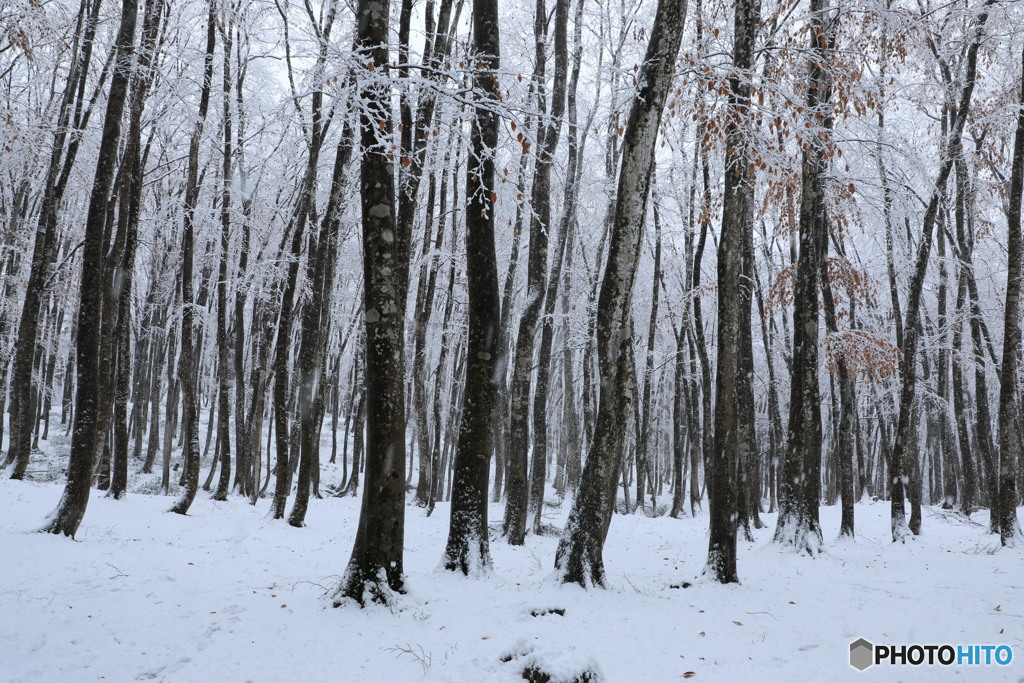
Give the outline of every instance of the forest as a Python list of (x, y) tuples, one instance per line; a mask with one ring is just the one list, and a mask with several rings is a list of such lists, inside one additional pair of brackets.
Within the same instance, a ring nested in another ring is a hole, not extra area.
[[(642, 534), (687, 547), (687, 580), (673, 573), (671, 589), (760, 582), (766, 562), (796, 570), (867, 542), (877, 553), (972, 553), (1018, 569), (1024, 487), (1021, 308), (1024, 171), (1024, 12), (1017, 3), (988, 0), (399, 0), (4, 0), (0, 12), (0, 469), (11, 558), (30, 542), (48, 561), (67, 562), (58, 538), (125, 533), (140, 514), (162, 528), (187, 515), (210, 527), (256, 523), (291, 553), (345, 525), (344, 544), (320, 597), (323, 604), (402, 610), (416, 591), (421, 566), (487, 581), (507, 558), (537, 565), (546, 592), (570, 585), (616, 591)], [(527, 680), (563, 680), (529, 648), (506, 653)], [(390, 653), (429, 669), (442, 658), (408, 644)], [(603, 680), (599, 664), (570, 665), (566, 680)], [(487, 589), (442, 584), (489, 601)], [(743, 562), (744, 550), (765, 547), (774, 553)]]

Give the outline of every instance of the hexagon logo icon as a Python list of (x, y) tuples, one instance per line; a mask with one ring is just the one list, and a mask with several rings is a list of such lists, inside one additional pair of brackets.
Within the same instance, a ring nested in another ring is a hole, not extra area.
[(864, 638), (860, 638), (850, 644), (850, 648), (849, 661), (850, 665), (862, 672), (873, 664), (873, 660), (874, 646)]

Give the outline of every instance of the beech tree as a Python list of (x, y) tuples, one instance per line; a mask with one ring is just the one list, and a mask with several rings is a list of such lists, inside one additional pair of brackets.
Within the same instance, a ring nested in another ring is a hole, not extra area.
[(999, 443), (1000, 453), (999, 476), (999, 500), (989, 505), (998, 519), (1000, 538), (1002, 546), (1014, 545), (1020, 540), (1021, 530), (1016, 511), (1017, 503), (1015, 457), (1020, 458), (1020, 437), (1016, 423), (1017, 401), (1018, 360), (1021, 352), (1021, 334), (1019, 321), (1022, 269), (1021, 203), (1024, 192), (1024, 53), (1022, 53), (1022, 85), (1016, 121), (1010, 180), (1008, 210), (1008, 261), (1007, 284), (1004, 318), (1003, 353), (1000, 374), (999, 409)]
[(469, 292), (467, 354), (462, 414), (454, 463), (450, 529), (443, 562), (446, 569), (467, 574), (487, 569), (491, 565), (487, 521), (489, 470), (493, 446), (495, 414), (493, 400), (499, 387), (494, 369), (497, 363), (499, 326), (501, 320), (494, 238), (494, 222), (497, 200), (494, 159), (500, 123), (496, 107), (500, 100), (498, 73), (500, 65), (499, 12), (497, 0), (473, 0), (474, 51), (479, 61), (474, 76), (474, 84), (481, 98), (475, 107), (469, 160), (466, 179), (467, 204), (465, 237), (467, 276)]
[(821, 265), (826, 259), (828, 244), (828, 226), (825, 209), (827, 132), (831, 126), (830, 98), (826, 56), (835, 33), (825, 29), (829, 19), (827, 2), (813, 0), (811, 5), (810, 32), (810, 60), (806, 109), (809, 122), (821, 130), (813, 135), (803, 151), (799, 221), (799, 255), (796, 267), (794, 299), (793, 373), (786, 455), (783, 464), (779, 494), (779, 513), (774, 539), (815, 555), (821, 549), (822, 537), (818, 511), (822, 454), (822, 431), (818, 375), (819, 317), (818, 293)]
[(558, 547), (554, 565), (564, 583), (576, 583), (582, 586), (605, 586), (605, 571), (602, 552), (613, 513), (616, 479), (622, 466), (625, 447), (625, 425), (632, 410), (636, 387), (629, 385), (634, 372), (631, 303), (644, 227), (658, 132), (666, 97), (671, 86), (686, 17), (686, 3), (675, 0), (659, 0), (658, 8), (638, 82), (641, 86), (632, 102), (622, 144), (622, 155), (608, 257), (599, 300), (597, 328), (600, 377), (598, 409), (594, 437), (583, 469), (580, 488)]
[(60, 504), (43, 530), (54, 534), (75, 535), (84, 516), (88, 502), (98, 444), (97, 414), (98, 404), (98, 366), (96, 362), (100, 341), (103, 294), (102, 277), (104, 249), (104, 229), (110, 202), (123, 115), (132, 72), (137, 11), (136, 0), (124, 0), (121, 9), (110, 89), (104, 116), (103, 133), (87, 212), (76, 354), (77, 386), (75, 400), (76, 407), (67, 480)]
[[(216, 29), (215, 5), (211, 2), (208, 16), (203, 77), (197, 121), (189, 144), (188, 174), (186, 182), (183, 211), (182, 254), (180, 280), (182, 308), (181, 317), (181, 347), (178, 374), (181, 387), (183, 422), (183, 464), (184, 491), (170, 511), (186, 515), (197, 493), (200, 467), (198, 393), (195, 374), (196, 356), (195, 320), (193, 286), (193, 269), (195, 244), (194, 223), (199, 191), (199, 148), (208, 111), (212, 84)], [(165, 479), (167, 474), (169, 443), (165, 443)], [(168, 431), (165, 438), (171, 439)]]
[(760, 11), (760, 0), (740, 0), (735, 4), (733, 66), (736, 71), (729, 79), (729, 116), (727, 123), (725, 158), (726, 162), (721, 234), (718, 251), (718, 348), (714, 418), (714, 449), (711, 457), (710, 516), (709, 548), (705, 576), (722, 583), (737, 582), (736, 555), (737, 482), (742, 431), (737, 403), (741, 388), (738, 384), (751, 380), (740, 376), (741, 328), (750, 324), (749, 313), (744, 320), (740, 293), (745, 234), (754, 217), (754, 189), (751, 171), (751, 151), (744, 137), (743, 122), (751, 103), (751, 87), (746, 75), (753, 65), (756, 34)]
[(405, 427), (403, 343), (405, 294), (403, 287), (409, 257), (397, 235), (394, 187), (395, 159), (387, 147), (392, 130), (388, 83), (374, 75), (375, 68), (388, 63), (389, 2), (364, 0), (358, 4), (355, 51), (362, 63), (355, 76), (360, 100), (359, 124), (361, 149), (360, 198), (362, 212), (364, 291), (366, 419), (365, 486), (352, 556), (334, 597), (337, 607), (345, 597), (364, 605), (366, 598), (387, 602), (392, 591), (404, 592), (403, 557), (405, 488)]

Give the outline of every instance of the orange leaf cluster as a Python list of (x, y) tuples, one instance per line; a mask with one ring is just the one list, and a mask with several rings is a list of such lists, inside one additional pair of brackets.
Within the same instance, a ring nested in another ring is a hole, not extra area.
[(859, 374), (863, 374), (877, 383), (897, 373), (901, 356), (900, 352), (894, 344), (862, 330), (847, 330), (827, 335), (823, 342), (825, 357), (825, 366), (829, 372), (834, 374), (838, 372), (838, 364), (840, 357), (844, 360), (851, 378), (855, 378)]

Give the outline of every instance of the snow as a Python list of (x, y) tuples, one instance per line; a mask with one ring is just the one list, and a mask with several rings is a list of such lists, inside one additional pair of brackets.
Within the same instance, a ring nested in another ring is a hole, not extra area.
[[(0, 481), (0, 642), (4, 653), (1, 681), (169, 680), (177, 681), (515, 681), (532, 664), (565, 681), (586, 670), (605, 681), (671, 681), (691, 672), (697, 681), (882, 680), (937, 680), (959, 673), (980, 681), (1016, 681), (1024, 677), (1024, 566), (1021, 549), (1000, 549), (981, 512), (970, 522), (937, 509), (925, 509), (925, 534), (905, 544), (890, 543), (889, 504), (867, 502), (856, 505), (857, 540), (836, 542), (839, 508), (822, 508), (826, 552), (814, 559), (769, 543), (776, 515), (762, 515), (769, 528), (754, 531), (755, 543), (740, 543), (740, 586), (696, 580), (706, 560), (707, 520), (615, 516), (605, 548), (609, 590), (558, 585), (551, 568), (558, 538), (529, 536), (523, 548), (492, 540), (493, 571), (472, 579), (438, 569), (447, 534), (449, 506), (440, 503), (431, 518), (414, 505), (407, 508), (405, 565), (409, 591), (391, 607), (330, 607), (325, 595), (334, 589), (348, 561), (359, 512), (358, 498), (312, 500), (305, 529), (268, 519), (269, 499), (252, 506), (238, 496), (217, 503), (200, 491), (188, 517), (166, 513), (174, 498), (133, 493), (120, 502), (94, 492), (76, 540), (34, 532), (61, 496), (61, 483)], [(1007, 644), (1013, 648), (1013, 663), (1006, 667), (874, 667), (861, 674), (847, 664), (849, 644), (861, 636), (874, 643)], [(551, 524), (563, 525), (570, 506), (545, 508)], [(341, 476), (325, 465), (325, 483)], [(491, 519), (501, 519), (501, 506), (491, 505)]]

